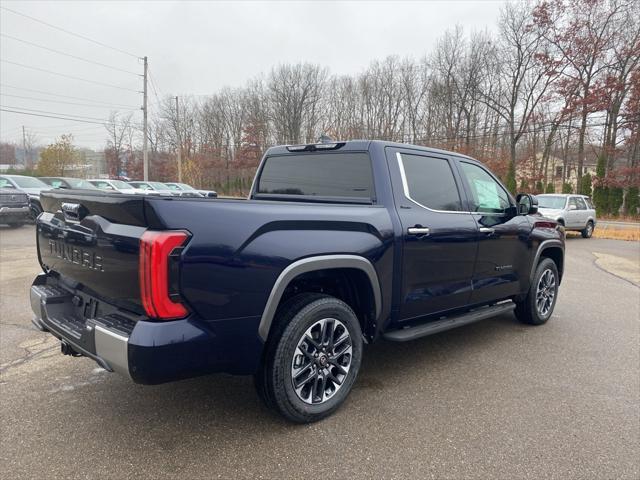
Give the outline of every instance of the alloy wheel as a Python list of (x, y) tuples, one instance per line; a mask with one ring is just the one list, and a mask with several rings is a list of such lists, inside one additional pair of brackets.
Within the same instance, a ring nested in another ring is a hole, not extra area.
[(548, 268), (542, 274), (538, 282), (536, 292), (536, 307), (540, 316), (545, 317), (550, 313), (556, 293), (556, 281), (554, 272)]
[(318, 321), (308, 328), (299, 340), (291, 361), (291, 378), (294, 390), (299, 398), (307, 404), (321, 404), (333, 397), (342, 386), (350, 370), (353, 350), (351, 336), (347, 328), (340, 320), (333, 318), (326, 318)]

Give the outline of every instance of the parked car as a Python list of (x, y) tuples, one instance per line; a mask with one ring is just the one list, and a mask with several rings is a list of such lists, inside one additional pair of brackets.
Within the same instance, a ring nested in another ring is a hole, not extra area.
[(83, 179), (68, 177), (40, 177), (40, 180), (54, 188), (59, 189), (84, 189), (93, 190), (98, 189), (88, 181)]
[(181, 196), (177, 194), (172, 190), (165, 184), (160, 182), (150, 181), (129, 181), (128, 183), (135, 188), (150, 193), (152, 192), (158, 195), (163, 196)]
[(35, 219), (42, 211), (42, 207), (40, 201), (40, 195), (41, 191), (50, 189), (51, 186), (34, 177), (19, 175), (8, 175), (0, 175), (0, 189), (6, 184), (12, 185), (16, 188), (24, 192), (28, 195), (33, 218)]
[(199, 190), (187, 184), (175, 182), (164, 182), (171, 189), (175, 191), (186, 192), (196, 192), (203, 196), (207, 197), (214, 198), (218, 196), (216, 191), (208, 190)]
[(93, 185), (97, 188), (101, 190), (124, 193), (125, 194), (143, 194), (147, 191), (140, 189), (136, 188), (126, 182), (120, 180), (100, 179), (88, 179), (87, 181)]
[(36, 277), (30, 290), (35, 325), (61, 339), (63, 353), (90, 357), (106, 370), (118, 372), (141, 384), (155, 384), (212, 372), (254, 375), (258, 392), (266, 404), (294, 422), (314, 422), (334, 412), (346, 398), (358, 375), (364, 344), (381, 339), (403, 342), (513, 311), (522, 322), (541, 326), (553, 313), (564, 268), (564, 231), (555, 221), (537, 216), (537, 198), (524, 194), (514, 198), (484, 165), (458, 153), (380, 141), (352, 141), (328, 144), (271, 147), (261, 161), (249, 199), (219, 199), (213, 203), (194, 198), (134, 197), (104, 193), (103, 197), (64, 190), (43, 193), (44, 212), (37, 221), (51, 232), (61, 220), (66, 230), (88, 229), (98, 238), (94, 245), (76, 245), (50, 235), (38, 237), (38, 257), (44, 272)]
[(6, 224), (13, 229), (21, 226), (30, 220), (31, 216), (31, 209), (28, 194), (16, 188), (12, 185), (8, 183), (3, 183), (0, 179), (0, 224)]
[(596, 218), (596, 211), (590, 197), (584, 195), (562, 194), (544, 194), (537, 196), (539, 203), (539, 213), (545, 217), (553, 219), (565, 227), (566, 230), (580, 231), (583, 238), (590, 238), (592, 235), (597, 223)]

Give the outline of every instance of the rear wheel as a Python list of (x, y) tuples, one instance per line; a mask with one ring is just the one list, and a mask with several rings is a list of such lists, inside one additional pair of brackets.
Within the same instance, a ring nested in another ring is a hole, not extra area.
[(591, 238), (594, 229), (594, 225), (592, 221), (589, 221), (586, 226), (581, 232), (582, 237), (585, 238)]
[(266, 348), (264, 359), (259, 372), (255, 375), (255, 383), (259, 394), (266, 404), (289, 420), (298, 423), (307, 423), (319, 420), (333, 413), (346, 399), (355, 381), (360, 367), (362, 355), (362, 336), (358, 319), (347, 304), (336, 298), (320, 294), (309, 293), (299, 295), (290, 300), (280, 309)]
[(543, 258), (536, 269), (527, 297), (523, 300), (516, 303), (515, 315), (521, 322), (536, 325), (544, 324), (551, 317), (556, 303), (559, 284), (559, 276), (557, 267), (554, 261), (548, 258)]

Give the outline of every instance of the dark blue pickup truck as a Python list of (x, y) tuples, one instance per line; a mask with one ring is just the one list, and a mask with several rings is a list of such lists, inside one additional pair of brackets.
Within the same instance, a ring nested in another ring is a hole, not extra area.
[(538, 216), (535, 196), (521, 195), (514, 199), (491, 172), (473, 159), (451, 152), (377, 140), (273, 147), (265, 153), (248, 200), (139, 196), (70, 190), (42, 193), (43, 212), (37, 220), (38, 256), (44, 272), (34, 280), (30, 295), (36, 326), (60, 338), (64, 354), (90, 357), (106, 370), (118, 372), (141, 384), (153, 384), (214, 372), (254, 375), (258, 392), (267, 404), (294, 422), (310, 422), (331, 414), (345, 400), (357, 377), (365, 344), (382, 338), (400, 343), (514, 310), (520, 321), (536, 325), (545, 323), (553, 312), (564, 265), (564, 229), (554, 221)]

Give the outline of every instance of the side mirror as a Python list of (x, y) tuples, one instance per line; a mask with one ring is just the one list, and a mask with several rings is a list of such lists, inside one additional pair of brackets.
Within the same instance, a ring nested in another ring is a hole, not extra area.
[(570, 212), (572, 210), (577, 210), (577, 206), (573, 204), (571, 204), (570, 206), (569, 204), (569, 208)]
[(533, 214), (538, 213), (538, 200), (534, 195), (522, 193), (517, 195), (516, 199), (518, 206), (518, 213), (522, 215)]

